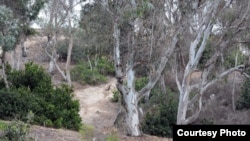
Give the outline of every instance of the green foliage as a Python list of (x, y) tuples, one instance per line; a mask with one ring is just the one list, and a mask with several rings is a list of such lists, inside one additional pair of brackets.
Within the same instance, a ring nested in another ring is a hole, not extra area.
[(61, 127), (74, 130), (79, 130), (81, 125), (81, 119), (78, 113), (80, 110), (79, 105), (79, 101), (73, 99), (72, 88), (66, 85), (63, 85), (53, 88), (50, 77), (48, 75), (41, 67), (32, 63), (25, 64), (25, 70), (19, 71), (12, 71), (8, 72), (8, 77), (10, 84), (10, 90), (0, 90), (0, 118), (5, 119), (10, 119), (17, 118), (23, 121), (40, 125), (44, 125), (52, 127), (61, 128)]
[(148, 78), (144, 77), (139, 77), (141, 78), (136, 79), (135, 84), (135, 90), (138, 91), (144, 87), (148, 82)]
[(239, 51), (227, 51), (229, 52), (225, 57), (225, 64), (226, 68), (230, 68), (235, 66), (235, 58), (237, 53), (238, 53), (237, 64), (243, 64), (245, 59), (245, 56)]
[(8, 124), (7, 123), (7, 122), (0, 120), (0, 130), (5, 130)]
[[(86, 56), (86, 50), (84, 46), (82, 45), (84, 44), (78, 44), (76, 41), (76, 39), (74, 39), (74, 44), (72, 50), (71, 56), (71, 60), (73, 63), (77, 63), (80, 60), (86, 59), (83, 57)], [(59, 55), (59, 59), (62, 61), (66, 61), (67, 59), (67, 53), (69, 41), (66, 39), (67, 40), (58, 41), (58, 47), (57, 52)]]
[[(161, 136), (166, 137), (172, 137), (173, 134), (172, 127), (176, 122), (177, 116), (176, 118), (177, 112), (177, 107), (178, 103), (176, 98), (174, 97), (175, 93), (169, 90), (167, 92), (168, 95), (165, 94), (161, 92), (162, 93), (158, 93), (152, 94), (152, 95), (150, 99), (150, 108), (148, 113), (147, 113), (145, 118), (142, 124), (142, 128), (143, 132), (153, 135)], [(156, 90), (154, 91), (158, 91), (160, 90)]]
[(3, 51), (7, 52), (5, 51), (13, 50), (15, 46), (17, 38), (18, 32), (18, 22), (13, 16), (13, 14), (11, 10), (5, 6), (4, 5), (0, 5), (0, 46), (2, 46)]
[(36, 65), (32, 63), (28, 63), (26, 64), (25, 65), (25, 70), (23, 71), (17, 71), (13, 70), (13, 71), (9, 73), (8, 78), (12, 85), (12, 87), (19, 88), (26, 87), (24, 88), (29, 88), (31, 91), (36, 92), (49, 92), (52, 88), (52, 84), (50, 76), (45, 72), (41, 66)]
[(97, 67), (98, 72), (103, 75), (114, 75), (115, 73), (115, 71), (113, 63), (106, 57), (103, 56), (99, 58), (97, 64), (96, 69)]
[(146, 13), (153, 9), (154, 9), (154, 8), (153, 4), (148, 1), (150, 0), (143, 0), (141, 4), (139, 5), (135, 11), (136, 15), (141, 18), (145, 17)]
[(90, 67), (86, 64), (88, 63), (82, 63), (80, 64), (79, 62), (79, 64), (75, 66), (75, 67), (71, 72), (72, 80), (78, 81), (82, 83), (83, 84), (87, 83), (88, 84), (94, 85), (100, 83), (106, 82), (107, 78), (104, 75), (100, 74), (100, 73), (97, 68), (90, 69)]
[(5, 130), (5, 136), (8, 140), (13, 141), (27, 141), (27, 136), (29, 132), (30, 126), (27, 124), (21, 121), (17, 121), (19, 120), (15, 121), (14, 121), (9, 124)]
[(117, 90), (115, 90), (111, 93), (113, 93), (113, 95), (111, 99), (111, 102), (118, 102), (121, 96), (119, 91)]
[[(112, 17), (100, 3), (95, 3), (93, 4), (87, 4), (82, 7), (81, 15), (81, 19), (79, 23), (80, 27), (78, 28), (81, 28), (77, 31), (74, 42), (75, 45), (80, 47), (85, 50), (84, 54), (85, 53), (91, 57), (89, 58), (95, 58), (93, 57), (97, 54), (100, 56), (108, 56), (112, 55), (111, 52), (110, 47), (113, 46), (113, 41), (112, 32), (113, 30)], [(82, 52), (78, 52), (79, 54)], [(82, 57), (84, 56), (79, 56)]]
[(248, 79), (246, 80), (245, 80), (244, 84), (243, 84), (241, 92), (241, 96), (238, 100), (236, 105), (236, 109), (240, 110), (243, 109), (249, 109), (250, 107), (250, 80)]

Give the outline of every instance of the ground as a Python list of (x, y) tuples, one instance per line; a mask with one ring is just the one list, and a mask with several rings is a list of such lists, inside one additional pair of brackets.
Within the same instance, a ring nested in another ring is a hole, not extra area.
[[(47, 128), (39, 126), (32, 126), (29, 136), (33, 138), (37, 141), (81, 141), (83, 140), (104, 141), (107, 136), (112, 135), (117, 135), (121, 141), (168, 141), (172, 139), (155, 137), (155, 136), (144, 135), (141, 137), (128, 137), (122, 132), (116, 129), (113, 125), (113, 123), (116, 117), (117, 113), (119, 107), (117, 103), (113, 103), (109, 100), (112, 96), (112, 92), (115, 88), (116, 81), (115, 78), (110, 77), (107, 83), (95, 86), (86, 85), (82, 85), (76, 82), (73, 82), (75, 98), (79, 100), (80, 104), (80, 111), (79, 113), (82, 119), (83, 124), (89, 126), (93, 128), (93, 133), (91, 133), (90, 137), (83, 137), (82, 133), (68, 130), (60, 129)], [(47, 70), (48, 66), (49, 60), (44, 51), (43, 47), (46, 42), (46, 37), (42, 36), (35, 36), (33, 37), (29, 37), (25, 43), (27, 50), (27, 57), (20, 57), (20, 69), (23, 69), (25, 63), (32, 61), (42, 66)], [(53, 83), (57, 85), (63, 82), (62, 78), (61, 78), (59, 73), (55, 73), (52, 77)], [(10, 61), (14, 54), (10, 53), (7, 56), (8, 60)], [(20, 55), (20, 47), (17, 51), (16, 57)], [(64, 69), (65, 64), (61, 62), (59, 65)]]

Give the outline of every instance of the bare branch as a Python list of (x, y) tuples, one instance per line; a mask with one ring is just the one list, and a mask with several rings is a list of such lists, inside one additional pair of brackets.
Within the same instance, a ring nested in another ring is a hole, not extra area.
[(209, 87), (214, 84), (218, 81), (222, 79), (222, 78), (226, 76), (230, 73), (234, 71), (240, 70), (242, 69), (239, 69), (244, 67), (244, 65), (239, 65), (233, 68), (231, 68), (225, 71), (212, 80), (206, 84), (207, 85), (203, 88), (203, 92), (204, 91)]
[(143, 97), (144, 97), (147, 92), (148, 91), (149, 91), (154, 87), (156, 83), (159, 79), (167, 63), (170, 56), (171, 56), (178, 41), (178, 37), (177, 36), (179, 33), (181, 29), (179, 29), (175, 34), (172, 40), (172, 41), (171, 45), (169, 49), (166, 49), (166, 50), (163, 57), (161, 57), (160, 63), (158, 68), (156, 72), (154, 72), (150, 75), (150, 79), (147, 85), (141, 89), (138, 93), (138, 100), (139, 100)]
[(177, 70), (175, 71), (176, 77), (176, 83), (179, 91), (181, 91), (181, 86), (180, 82), (178, 78)]
[(249, 79), (250, 78), (250, 74), (249, 76), (247, 73), (243, 72), (242, 74), (247, 78)]

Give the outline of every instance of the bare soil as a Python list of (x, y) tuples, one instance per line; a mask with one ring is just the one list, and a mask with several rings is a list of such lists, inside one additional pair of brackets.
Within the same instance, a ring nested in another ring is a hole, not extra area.
[[(111, 134), (116, 134), (121, 141), (169, 141), (173, 139), (161, 138), (153, 136), (144, 135), (141, 137), (130, 137), (126, 136), (123, 132), (117, 130), (113, 125), (119, 107), (117, 103), (112, 103), (110, 100), (112, 96), (112, 92), (115, 88), (116, 81), (115, 78), (109, 78), (107, 83), (95, 86), (85, 85), (84, 86), (76, 82), (73, 82), (75, 98), (79, 100), (80, 104), (80, 111), (79, 113), (82, 119), (83, 124), (94, 127), (93, 137), (87, 139), (82, 136), (79, 132), (62, 129), (47, 128), (39, 126), (32, 126), (29, 136), (33, 138), (37, 141), (77, 141), (88, 140), (99, 141), (105, 140), (106, 137)], [(27, 47), (27, 53), (28, 57), (20, 57), (20, 68), (23, 69), (24, 68), (24, 64), (31, 61), (42, 66), (47, 70), (48, 66), (49, 60), (44, 51), (43, 47), (46, 42), (46, 37), (38, 36), (29, 37), (25, 43)], [(56, 85), (63, 83), (62, 79), (59, 73), (57, 71), (52, 77), (52, 82)], [(20, 48), (18, 47), (16, 57), (20, 56), (21, 54)], [(9, 53), (7, 57), (11, 59), (13, 54)], [(62, 62), (58, 64), (63, 68), (65, 66)]]

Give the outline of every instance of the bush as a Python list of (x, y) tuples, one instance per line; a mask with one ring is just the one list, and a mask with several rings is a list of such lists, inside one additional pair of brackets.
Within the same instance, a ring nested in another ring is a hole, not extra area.
[(166, 137), (172, 137), (173, 133), (172, 129), (173, 129), (172, 125), (176, 124), (177, 106), (178, 104), (177, 101), (173, 95), (175, 94), (171, 91), (169, 90), (167, 91), (168, 95), (167, 97), (166, 94), (162, 93), (156, 93), (152, 95), (149, 101), (150, 106), (148, 107), (151, 107), (146, 115), (142, 124), (142, 131), (148, 134)]
[(115, 73), (114, 65), (113, 64), (108, 58), (103, 56), (104, 57), (100, 57), (98, 60), (97, 65), (96, 67), (99, 73), (103, 75), (114, 75)]
[(117, 90), (116, 90), (111, 93), (113, 93), (113, 97), (111, 98), (111, 102), (118, 102), (120, 98), (120, 92)]
[(107, 81), (107, 79), (104, 75), (100, 74), (96, 68), (90, 69), (87, 64), (81, 63), (83, 64), (78, 64), (71, 72), (72, 80), (81, 82), (83, 84), (87, 84), (94, 85), (99, 83), (103, 83)]
[(7, 76), (9, 81), (11, 84), (12, 88), (19, 88), (23, 87), (28, 88), (32, 91), (36, 92), (43, 93), (51, 91), (53, 86), (52, 83), (50, 76), (45, 72), (43, 68), (39, 66), (34, 64), (32, 62), (30, 63), (25, 64), (25, 70), (23, 71), (18, 71), (14, 70), (10, 72), (8, 72)]
[(135, 87), (136, 91), (138, 91), (144, 87), (148, 82), (148, 78), (144, 77), (139, 77), (141, 78), (136, 79), (135, 83)]
[(27, 141), (27, 136), (29, 132), (30, 126), (27, 124), (21, 121), (14, 121), (8, 125), (4, 132), (5, 132), (5, 138), (9, 140), (10, 141)]
[[(8, 77), (10, 84), (10, 90), (0, 90), (0, 118), (5, 119), (10, 119), (17, 118), (23, 121), (27, 121), (35, 124), (42, 125), (59, 128), (63, 127), (68, 129), (79, 130), (81, 125), (81, 119), (78, 113), (80, 110), (79, 101), (73, 99), (72, 89), (66, 85), (62, 85), (54, 88), (51, 82), (51, 79), (40, 66), (30, 63), (25, 65), (26, 67), (24, 71), (15, 71), (9, 72)], [(32, 116), (35, 119), (31, 120)]]
[[(84, 46), (76, 44), (74, 44), (72, 49), (71, 60), (73, 63), (77, 63), (79, 60), (83, 60), (85, 58), (82, 56), (86, 56), (86, 51), (84, 50), (86, 50)], [(58, 47), (57, 52), (59, 55), (59, 60), (64, 61), (68, 60), (67, 59), (67, 53), (69, 42), (66, 38), (66, 40), (59, 41), (58, 43)]]
[(250, 81), (248, 78), (244, 83), (241, 90), (241, 96), (237, 102), (236, 107), (236, 109), (240, 110), (243, 109), (249, 109), (250, 107)]

